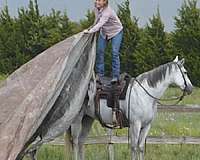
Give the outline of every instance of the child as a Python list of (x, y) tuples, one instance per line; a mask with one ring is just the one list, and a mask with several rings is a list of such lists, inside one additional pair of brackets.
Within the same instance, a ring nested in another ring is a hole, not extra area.
[(108, 41), (111, 40), (112, 44), (112, 82), (114, 83), (118, 81), (119, 80), (120, 72), (120, 65), (119, 52), (123, 35), (123, 27), (121, 22), (116, 13), (110, 7), (108, 4), (108, 0), (96, 0), (95, 5), (95, 17), (96, 17), (94, 25), (89, 29), (84, 31), (84, 33), (94, 33), (100, 30), (100, 34), (99, 34), (97, 50), (96, 65), (96, 71), (99, 78), (100, 80), (104, 75), (104, 55), (106, 47)]

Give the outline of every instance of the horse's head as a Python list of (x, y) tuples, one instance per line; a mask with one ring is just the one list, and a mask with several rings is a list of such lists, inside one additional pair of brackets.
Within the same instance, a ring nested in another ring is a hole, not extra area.
[(173, 83), (174, 83), (178, 86), (188, 94), (191, 94), (193, 89), (193, 86), (187, 74), (187, 70), (184, 67), (185, 60), (184, 59), (180, 60), (178, 59), (178, 55), (173, 62), (174, 62), (176, 66), (174, 71), (173, 74)]

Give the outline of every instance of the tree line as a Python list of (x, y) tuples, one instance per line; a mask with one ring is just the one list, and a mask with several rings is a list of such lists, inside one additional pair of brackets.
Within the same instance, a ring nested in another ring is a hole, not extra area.
[[(129, 0), (124, 0), (124, 3), (118, 5), (118, 14), (124, 26), (124, 35), (120, 58), (121, 58), (121, 72), (126, 72), (134, 76), (154, 68), (164, 63), (171, 61), (177, 55), (186, 59), (186, 67), (192, 81), (196, 86), (200, 86), (200, 24), (200, 10), (197, 5), (197, 0), (190, 0), (184, 1), (175, 18), (175, 29), (171, 32), (166, 32), (165, 27), (158, 8), (156, 13), (150, 18), (148, 23), (143, 27), (139, 27), (137, 17), (131, 15)], [(63, 12), (52, 9), (50, 13), (46, 15), (42, 15), (39, 9), (37, 0), (30, 0), (27, 8), (22, 7), (18, 9), (18, 14), (16, 17), (12, 17), (9, 12), (8, 6), (5, 6), (0, 13), (0, 74), (10, 74), (22, 65), (56, 43), (85, 29), (92, 25), (94, 21), (94, 13), (88, 10), (84, 19), (80, 20), (79, 22), (75, 22), (69, 19), (67, 12)], [(106, 53), (106, 73), (109, 74), (111, 69), (111, 47), (109, 46)]]

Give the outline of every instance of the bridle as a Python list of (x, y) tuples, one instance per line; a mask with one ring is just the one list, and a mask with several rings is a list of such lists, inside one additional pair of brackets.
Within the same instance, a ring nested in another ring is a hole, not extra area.
[(168, 101), (179, 100), (174, 104), (169, 105), (169, 106), (178, 104), (181, 100), (182, 101), (186, 93), (187, 84), (186, 79), (180, 65), (176, 62), (174, 62), (178, 67), (181, 73), (182, 77), (183, 78), (185, 87), (184, 88), (182, 91), (183, 91), (181, 96), (176, 97), (172, 98), (158, 98), (149, 93), (146, 88), (145, 88), (137, 78), (132, 78), (130, 84), (131, 82), (131, 85), (129, 93), (129, 105), (130, 103), (130, 96), (131, 94), (134, 81), (136, 81), (139, 85), (146, 93), (148, 95), (152, 98), (158, 101), (156, 102), (161, 105), (164, 105), (159, 101)]

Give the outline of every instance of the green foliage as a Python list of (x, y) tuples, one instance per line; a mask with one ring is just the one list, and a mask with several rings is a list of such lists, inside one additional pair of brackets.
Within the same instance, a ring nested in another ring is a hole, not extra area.
[(28, 8), (22, 8), (18, 9), (18, 17), (13, 18), (9, 15), (8, 6), (3, 9), (0, 14), (0, 69), (0, 73), (9, 74), (28, 61), (39, 54), (46, 49), (56, 43), (77, 32), (74, 29), (76, 25), (75, 23), (70, 21), (66, 13), (63, 14), (59, 11), (52, 10), (51, 14), (46, 16), (40, 15), (37, 0), (34, 1), (30, 0)]
[(94, 12), (93, 12), (89, 10), (88, 9), (86, 16), (86, 18), (81, 20), (80, 21), (80, 28), (81, 30), (86, 29), (93, 25), (95, 19), (95, 15)]
[(160, 13), (158, 8), (156, 15), (153, 15), (152, 19), (149, 20), (149, 24), (147, 24), (145, 28), (140, 32), (140, 40), (137, 46), (136, 47), (136, 54), (135, 52), (134, 57), (136, 60), (136, 69), (138, 74), (149, 70), (169, 61), (169, 57), (168, 50), (170, 45), (167, 36), (167, 34), (164, 30), (164, 25), (161, 19)]
[(137, 74), (135, 72), (136, 65), (134, 57), (135, 50), (140, 38), (139, 33), (140, 33), (139, 28), (137, 22), (138, 20), (134, 17), (132, 17), (130, 9), (130, 4), (129, 0), (125, 0), (125, 2), (118, 6), (119, 10), (118, 11), (118, 15), (123, 25), (124, 29), (123, 28), (124, 33), (122, 45), (121, 50), (121, 68), (122, 72), (126, 72), (132, 75), (133, 75)]
[[(0, 56), (0, 64), (1, 68), (0, 71), (2, 73), (10, 71), (13, 67), (14, 69), (16, 65), (16, 60), (19, 56), (19, 47), (15, 45), (17, 38), (17, 37), (15, 34), (15, 28), (16, 24), (13, 18), (11, 17), (10, 16), (8, 10), (8, 6), (4, 6), (6, 7), (1, 11), (0, 18)], [(18, 52), (18, 57), (14, 52), (14, 51)]]
[(200, 85), (200, 78), (199, 80), (200, 74), (199, 70), (200, 66), (200, 62), (199, 64), (200, 58), (200, 10), (197, 6), (197, 0), (191, 0), (189, 1), (185, 1), (182, 6), (179, 10), (178, 16), (175, 17), (176, 24), (176, 28), (173, 34), (173, 42), (177, 51), (179, 51), (186, 59), (186, 65), (188, 69), (188, 71), (191, 75), (191, 78), (195, 85)]
[(74, 34), (75, 32), (73, 29), (75, 24), (70, 21), (68, 17), (66, 12), (62, 15), (60, 11), (55, 11), (57, 10), (52, 9), (51, 14), (44, 17), (42, 17), (42, 21), (43, 25), (44, 36), (41, 36), (46, 47), (46, 48), (51, 46), (56, 43)]
[[(130, 6), (130, 0), (124, 0), (118, 7), (118, 15), (124, 27), (124, 35), (120, 53), (121, 65), (121, 72), (126, 72), (134, 76), (149, 70), (169, 61), (171, 61), (176, 55), (180, 55), (186, 59), (186, 67), (193, 83), (198, 86), (200, 86), (200, 74), (199, 70), (200, 66), (200, 10), (197, 6), (197, 0), (190, 0), (184, 1), (182, 7), (178, 10), (178, 14), (175, 18), (175, 31), (170, 33), (165, 32), (165, 28), (158, 9), (156, 14), (151, 18), (146, 26), (142, 28), (138, 26), (138, 19), (131, 14)], [(22, 65), (36, 56), (49, 47), (60, 41), (93, 25), (95, 16), (93, 11), (88, 10), (84, 19), (80, 20), (80, 22), (74, 22), (69, 19), (66, 11), (63, 13), (54, 9), (47, 15), (41, 15), (38, 6), (37, 0), (30, 0), (29, 3), (28, 8), (19, 8), (17, 17), (11, 17), (7, 5), (0, 11), (0, 74), (4, 74), (8, 75)], [(111, 46), (109, 43), (105, 57), (106, 71), (107, 75), (111, 73), (111, 61), (112, 57), (111, 50)]]

